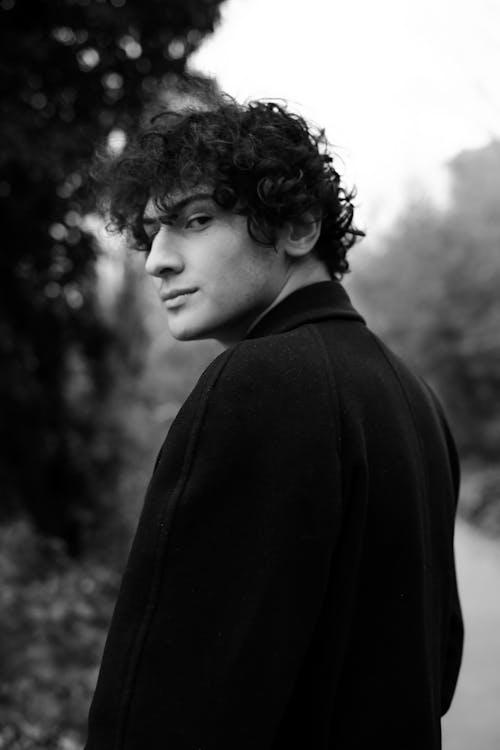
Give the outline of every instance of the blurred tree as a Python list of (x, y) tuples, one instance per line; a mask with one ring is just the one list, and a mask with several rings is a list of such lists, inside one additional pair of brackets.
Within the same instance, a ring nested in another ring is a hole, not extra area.
[(152, 97), (166, 75), (183, 71), (188, 57), (218, 20), (218, 0), (64, 0), (30, 3), (19, 0), (0, 0), (0, 84), (4, 113), (0, 126), (0, 200), (3, 205), (2, 221), (3, 247), (0, 257), (0, 436), (3, 448), (0, 453), (1, 513), (4, 519), (23, 509), (29, 511), (41, 531), (63, 538), (74, 555), (80, 551), (83, 532), (104, 489), (102, 479), (114, 464), (116, 441), (111, 439), (102, 408), (113, 372), (111, 357), (119, 357), (115, 330), (102, 316), (95, 288), (96, 245), (85, 227), (84, 171), (97, 143), (105, 141), (115, 151), (123, 145), (124, 131), (138, 118), (146, 100)]
[(410, 205), (394, 230), (353, 281), (354, 292), (368, 312), (377, 329), (438, 391), (447, 408), (463, 457), (477, 463), (498, 464), (500, 452), (500, 213), (497, 208), (500, 191), (500, 142), (494, 141), (484, 148), (462, 152), (449, 163), (450, 183), (450, 202), (445, 212), (424, 204)]

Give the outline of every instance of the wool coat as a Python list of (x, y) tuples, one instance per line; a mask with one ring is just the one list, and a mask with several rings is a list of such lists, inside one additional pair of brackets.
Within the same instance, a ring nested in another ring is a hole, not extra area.
[(356, 750), (378, 747), (388, 750), (435, 750), (441, 747), (440, 718), (450, 705), (460, 665), (463, 633), (454, 562), (453, 537), (459, 470), (454, 444), (440, 406), (432, 392), (368, 329), (339, 282), (314, 283), (291, 294), (268, 312), (243, 341), (219, 355), (205, 371), (170, 428), (152, 475), (111, 623), (90, 715), (86, 750)]

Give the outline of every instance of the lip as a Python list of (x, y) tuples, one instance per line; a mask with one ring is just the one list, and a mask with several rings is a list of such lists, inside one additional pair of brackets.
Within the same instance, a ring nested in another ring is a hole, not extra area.
[(167, 292), (160, 294), (161, 299), (165, 304), (168, 309), (172, 309), (176, 307), (180, 306), (186, 301), (187, 297), (196, 292), (198, 289), (194, 287), (186, 288), (173, 289)]
[(167, 292), (163, 292), (160, 294), (162, 301), (166, 301), (171, 300), (179, 296), (193, 293), (198, 290), (194, 286), (189, 288), (185, 288), (173, 289)]

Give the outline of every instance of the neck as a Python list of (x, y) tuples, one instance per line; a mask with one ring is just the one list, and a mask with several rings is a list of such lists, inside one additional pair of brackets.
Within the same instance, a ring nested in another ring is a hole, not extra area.
[(323, 281), (330, 281), (331, 277), (324, 263), (314, 256), (309, 255), (303, 259), (295, 262), (291, 265), (290, 270), (285, 279), (283, 286), (274, 300), (252, 323), (246, 334), (274, 307), (293, 292), (311, 284)]

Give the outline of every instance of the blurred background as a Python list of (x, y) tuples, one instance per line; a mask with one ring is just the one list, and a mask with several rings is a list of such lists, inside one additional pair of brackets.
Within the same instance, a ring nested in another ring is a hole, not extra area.
[(55, 3), (0, 0), (0, 83), (3, 107), (0, 139), (2, 230), (0, 285), (0, 440), (0, 749), (79, 750), (110, 615), (156, 453), (177, 410), (206, 365), (220, 349), (212, 342), (178, 344), (169, 337), (161, 310), (141, 269), (142, 260), (106, 233), (95, 212), (87, 185), (87, 168), (97, 145), (118, 153), (146, 104), (159, 99), (172, 78), (186, 69), (214, 75), (224, 90), (237, 97), (281, 99), (326, 130), (347, 183), (357, 185), (358, 222), (368, 235), (351, 253), (352, 270), (344, 284), (373, 329), (435, 387), (445, 405), (462, 456), (463, 478), (456, 538), (457, 564), (466, 625), (464, 662), (455, 701), (444, 721), (444, 750), (493, 750), (500, 746), (500, 361), (500, 89), (500, 7), (495, 0), (371, 0), (287, 2), (280, 0), (64, 0)]

